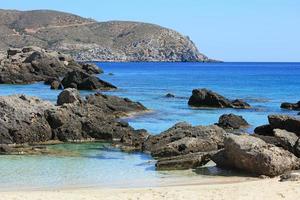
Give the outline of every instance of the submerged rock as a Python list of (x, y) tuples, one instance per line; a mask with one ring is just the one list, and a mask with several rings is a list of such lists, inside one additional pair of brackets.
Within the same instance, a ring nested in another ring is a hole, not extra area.
[(244, 127), (249, 126), (248, 122), (241, 116), (236, 115), (232, 114), (225, 114), (221, 116), (220, 115), (219, 121), (217, 125), (223, 128), (228, 129), (239, 129)]
[(213, 161), (216, 162), (217, 166), (231, 169), (234, 168), (242, 170), (251, 173), (255, 175), (264, 175), (272, 177), (275, 176), (280, 175), (288, 171), (298, 169), (300, 168), (300, 160), (290, 152), (276, 146), (268, 144), (262, 140), (258, 138), (250, 136), (245, 135), (239, 136), (232, 135), (225, 138), (224, 143), (224, 150), (221, 151), (214, 156), (213, 157)]
[(171, 93), (168, 93), (164, 96), (167, 98), (175, 98), (175, 95)]
[(237, 99), (238, 100), (231, 101), (217, 93), (207, 89), (195, 89), (192, 91), (192, 95), (189, 100), (188, 103), (190, 106), (199, 107), (218, 108), (237, 108), (241, 109), (250, 108), (251, 106), (245, 102), (241, 100)]

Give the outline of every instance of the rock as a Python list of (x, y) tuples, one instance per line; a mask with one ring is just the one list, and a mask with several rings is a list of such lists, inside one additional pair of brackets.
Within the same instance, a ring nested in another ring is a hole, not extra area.
[(30, 97), (22, 95), (14, 95), (10, 96), (6, 96), (0, 97), (0, 117), (0, 144), (10, 144), (15, 143), (19, 144), (24, 143), (34, 143), (47, 141), (52, 139), (52, 135), (51, 128), (48, 123), (44, 115), (45, 110), (54, 107), (50, 102), (44, 101), (34, 97)]
[(220, 115), (219, 121), (217, 125), (223, 128), (230, 129), (239, 129), (243, 127), (249, 126), (248, 122), (241, 116), (236, 115), (232, 114), (225, 114), (221, 116)]
[(291, 181), (300, 181), (300, 173), (299, 171), (295, 171), (293, 172), (289, 172), (284, 174), (280, 176), (280, 182)]
[(240, 109), (248, 109), (252, 107), (247, 103), (244, 101), (240, 99), (237, 99), (231, 102), (233, 106), (233, 108)]
[(291, 103), (285, 102), (281, 104), (281, 108), (285, 109), (294, 110), (300, 110), (300, 101), (296, 103)]
[(262, 140), (258, 138), (251, 136), (243, 135), (241, 136), (231, 135), (226, 137), (224, 141), (224, 149), (211, 159), (216, 162), (217, 166), (231, 169), (233, 168), (245, 171), (253, 174), (258, 176), (263, 175), (273, 177), (284, 173), (291, 170), (300, 169), (300, 160), (290, 152), (276, 146), (268, 144)]
[(149, 137), (149, 133), (145, 130), (141, 129), (142, 130), (137, 130), (130, 132), (127, 133), (129, 134), (124, 134), (121, 138), (120, 142), (122, 145), (122, 149), (128, 151), (142, 151), (143, 149), (143, 144), (145, 140)]
[(117, 116), (125, 116), (131, 113), (146, 111), (148, 109), (140, 103), (138, 102), (134, 102), (127, 98), (122, 98), (114, 96), (105, 95), (103, 94), (98, 93), (96, 94), (87, 96), (86, 100), (87, 102), (88, 103), (98, 107), (104, 112), (113, 114)]
[(0, 154), (8, 154), (12, 152), (13, 151), (12, 148), (5, 144), (0, 144)]
[(290, 132), (294, 132), (297, 136), (300, 136), (300, 120), (297, 118), (291, 116), (283, 115), (269, 115), (268, 117), (269, 123), (272, 129), (282, 129)]
[(50, 89), (59, 90), (57, 89), (62, 89), (63, 88), (62, 84), (58, 81), (54, 80), (56, 81), (54, 81), (49, 85), (51, 86)]
[(108, 73), (109, 76), (113, 76), (115, 74), (111, 73)]
[(215, 125), (211, 126), (196, 126), (194, 127), (189, 124), (185, 123), (178, 123), (169, 129), (165, 131), (158, 135), (152, 135), (148, 137), (144, 144), (144, 150), (151, 153), (154, 157), (166, 157), (180, 155), (197, 152), (203, 152), (216, 150), (223, 147), (223, 140), (226, 133), (223, 129)]
[(64, 87), (65, 88), (76, 88), (80, 90), (105, 90), (116, 89), (116, 87), (111, 84), (99, 79), (98, 77), (92, 76), (83, 72), (79, 71), (74, 71), (67, 73), (67, 75), (63, 78), (62, 83), (62, 84)]
[(221, 95), (210, 90), (204, 89), (194, 89), (188, 103), (191, 106), (197, 107), (220, 108), (236, 108), (241, 109), (250, 108), (251, 106), (245, 102), (239, 99), (232, 101), (222, 96)]
[(195, 89), (192, 91), (192, 95), (189, 100), (188, 103), (190, 106), (201, 107), (210, 107), (221, 108), (232, 107), (232, 105), (230, 101), (224, 97), (212, 91), (205, 89)]
[(255, 133), (259, 135), (270, 136), (274, 136), (273, 129), (270, 125), (261, 125), (263, 126), (256, 127), (254, 130)]
[(83, 71), (84, 69), (85, 71), (85, 72), (92, 75), (95, 74), (99, 74), (103, 73), (103, 70), (99, 68), (96, 64), (89, 63), (86, 63), (82, 64)]
[(9, 56), (13, 56), (17, 54), (23, 52), (19, 49), (13, 48), (11, 48), (7, 50), (7, 55)]
[(197, 153), (192, 153), (184, 155), (170, 157), (164, 158), (159, 159), (156, 164), (156, 169), (159, 170), (180, 170), (191, 169), (196, 168), (202, 166), (206, 164), (210, 161), (211, 157), (214, 152), (199, 152)]
[(81, 101), (80, 95), (78, 91), (78, 90), (72, 88), (68, 88), (64, 90), (59, 94), (57, 101), (57, 105), (59, 106), (68, 103), (66, 104), (71, 103), (77, 102), (80, 103)]
[(167, 98), (175, 98), (175, 95), (171, 93), (168, 93), (164, 96)]

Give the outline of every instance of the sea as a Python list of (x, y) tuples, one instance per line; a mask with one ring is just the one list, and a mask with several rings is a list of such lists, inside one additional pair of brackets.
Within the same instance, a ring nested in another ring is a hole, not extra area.
[[(300, 63), (231, 63), (227, 62), (221, 63), (150, 63), (137, 62), (121, 63), (100, 63), (95, 63), (104, 70), (104, 74), (99, 74), (100, 78), (114, 84), (119, 89), (103, 93), (129, 98), (140, 102), (148, 108), (149, 112), (122, 119), (137, 129), (145, 129), (152, 134), (158, 134), (179, 122), (187, 122), (193, 125), (208, 125), (217, 123), (219, 118), (223, 114), (233, 113), (244, 117), (251, 126), (245, 132), (252, 134), (254, 127), (268, 123), (267, 116), (271, 114), (285, 114), (297, 116), (298, 112), (280, 109), (280, 103), (285, 102), (298, 102), (300, 98)], [(75, 144), (71, 143), (48, 146), (51, 148), (64, 151), (75, 152), (77, 156), (54, 156), (44, 155), (40, 156), (4, 155), (0, 156), (0, 189), (21, 189), (101, 186), (106, 187), (134, 187), (159, 185), (166, 180), (176, 177), (191, 177), (199, 179), (209, 176), (226, 173), (213, 166), (209, 166), (204, 170), (196, 171), (192, 170), (176, 172), (159, 172), (155, 170), (155, 162), (150, 155), (139, 153), (125, 153), (113, 147), (108, 143), (91, 143)], [(192, 93), (192, 90), (197, 88), (206, 88), (214, 91), (230, 99), (243, 99), (251, 105), (252, 109), (196, 109), (188, 106), (187, 102)], [(34, 96), (55, 103), (60, 91), (50, 90), (48, 85), (41, 83), (26, 85), (0, 85), (0, 95), (23, 94)], [(82, 97), (95, 92), (87, 91), (81, 91)], [(175, 94), (174, 98), (164, 97), (168, 93)]]

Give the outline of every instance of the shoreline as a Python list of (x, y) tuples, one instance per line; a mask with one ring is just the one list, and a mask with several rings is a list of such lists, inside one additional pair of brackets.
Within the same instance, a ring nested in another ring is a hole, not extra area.
[(12, 191), (0, 191), (1, 197), (7, 200), (36, 200), (40, 199), (47, 200), (53, 199), (62, 200), (69, 199), (80, 200), (87, 199), (91, 200), (96, 199), (141, 199), (142, 196), (144, 200), (157, 199), (215, 199), (213, 200), (222, 199), (270, 199), (274, 200), (279, 199), (297, 199), (300, 194), (300, 182), (279, 182), (277, 177), (272, 179), (259, 179), (254, 181), (236, 182), (205, 184), (198, 184), (200, 183), (193, 184), (169, 186), (130, 188), (92, 187), (70, 188), (43, 190), (30, 190), (22, 191), (24, 190)]

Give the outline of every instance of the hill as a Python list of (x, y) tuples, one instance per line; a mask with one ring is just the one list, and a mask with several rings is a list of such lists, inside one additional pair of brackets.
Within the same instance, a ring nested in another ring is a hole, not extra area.
[(4, 51), (9, 48), (20, 48), (26, 46), (38, 46), (45, 49), (49, 49), (71, 54), (77, 60), (118, 61), (199, 61), (203, 62), (210, 61), (206, 56), (200, 53), (192, 41), (188, 38), (173, 30), (152, 24), (137, 22), (116, 21), (102, 22), (98, 22), (92, 19), (83, 18), (79, 16), (62, 12), (46, 10), (23, 11), (9, 10), (0, 10), (0, 50)]

